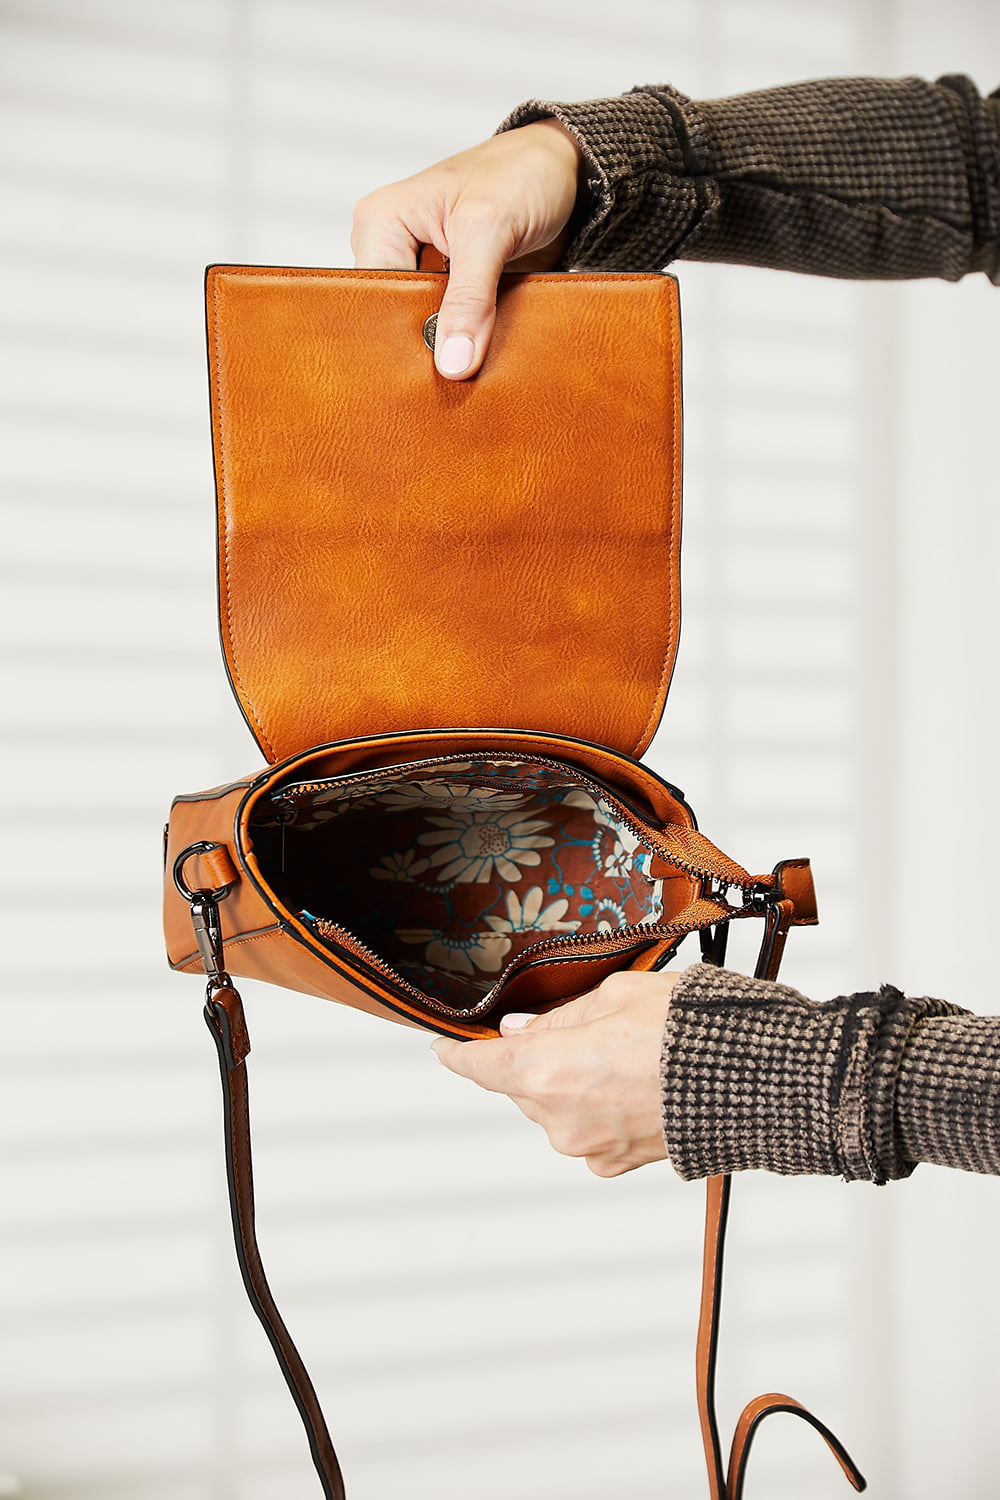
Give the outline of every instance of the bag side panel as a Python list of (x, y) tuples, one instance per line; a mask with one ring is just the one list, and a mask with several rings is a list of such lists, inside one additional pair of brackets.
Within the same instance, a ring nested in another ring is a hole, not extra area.
[[(361, 978), (329, 952), (317, 954), (298, 924), (284, 922), (282, 914), (268, 903), (256, 882), (249, 877), (246, 851), (236, 829), (237, 817), (250, 783), (246, 781), (199, 795), (179, 797), (173, 804), (165, 842), (164, 929), (169, 963), (174, 970), (204, 977), (194, 938), (189, 902), (177, 891), (172, 876), (174, 863), (184, 850), (198, 842), (218, 843), (227, 851), (239, 876), (232, 889), (218, 904), (227, 969), (231, 975), (258, 980), (333, 1001), (403, 1024), (427, 1027), (459, 1037), (493, 1036), (493, 1030), (479, 1023), (458, 1021), (452, 1025), (421, 1016), (373, 976)], [(193, 859), (184, 869), (191, 879), (198, 864)], [(287, 928), (299, 927), (298, 938)]]

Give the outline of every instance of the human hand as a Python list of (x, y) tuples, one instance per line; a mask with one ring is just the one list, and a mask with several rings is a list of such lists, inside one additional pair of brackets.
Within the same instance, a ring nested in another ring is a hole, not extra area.
[(659, 1072), (661, 1046), (671, 996), (678, 974), (625, 972), (612, 975), (594, 990), (550, 1012), (535, 1016), (514, 1015), (503, 1018), (500, 1038), (463, 1042), (438, 1037), (432, 1048), (444, 1066), (487, 1089), (508, 1094), (527, 1117), (542, 1126), (555, 1150), (568, 1156), (585, 1157), (588, 1167), (599, 1176), (612, 1177), (667, 1156), (662, 1132)]
[(381, 269), (415, 269), (420, 245), (432, 245), (450, 260), (449, 278), (438, 316), (435, 344), (436, 367), (445, 378), (460, 380), (473, 375), (483, 362), (493, 332), (498, 281), (503, 270), (547, 270), (557, 263), (564, 247), (564, 231), (574, 208), (582, 154), (572, 135), (553, 119), (545, 119), (505, 132), (402, 181), (382, 188), (361, 200), (355, 209), (352, 242), (356, 266)]

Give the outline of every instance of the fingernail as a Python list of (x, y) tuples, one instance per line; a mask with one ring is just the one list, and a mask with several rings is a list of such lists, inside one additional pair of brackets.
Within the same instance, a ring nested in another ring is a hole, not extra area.
[(454, 375), (464, 373), (472, 363), (475, 351), (473, 340), (465, 335), (451, 335), (444, 340), (438, 358), (438, 367), (442, 373)]
[(536, 1015), (530, 1014), (512, 1013), (503, 1017), (501, 1021), (501, 1026), (508, 1030), (520, 1030), (524, 1029), (528, 1026), (536, 1019)]

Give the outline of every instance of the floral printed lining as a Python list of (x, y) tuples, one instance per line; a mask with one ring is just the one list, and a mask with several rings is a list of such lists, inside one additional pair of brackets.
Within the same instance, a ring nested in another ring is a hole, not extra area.
[(287, 898), (322, 939), (327, 922), (348, 929), (395, 968), (405, 980), (444, 1003), (461, 1009), (488, 993), (507, 964), (528, 947), (551, 938), (657, 922), (662, 916), (662, 882), (648, 875), (649, 854), (610, 803), (573, 782), (565, 770), (531, 762), (475, 760), (355, 781), (286, 788), (255, 815), (257, 855), (283, 844)]

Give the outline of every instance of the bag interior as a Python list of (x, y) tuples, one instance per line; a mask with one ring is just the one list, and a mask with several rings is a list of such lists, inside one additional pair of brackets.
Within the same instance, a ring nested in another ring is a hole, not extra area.
[(649, 874), (651, 853), (621, 806), (565, 767), (537, 762), (477, 758), (444, 765), (423, 765), (282, 788), (258, 805), (252, 816), (254, 854), (274, 893), (324, 941), (340, 940), (331, 927), (345, 929), (392, 968), (404, 982), (449, 1008), (464, 1011), (487, 995), (513, 960), (534, 945), (669, 920), (664, 914), (664, 881)]

